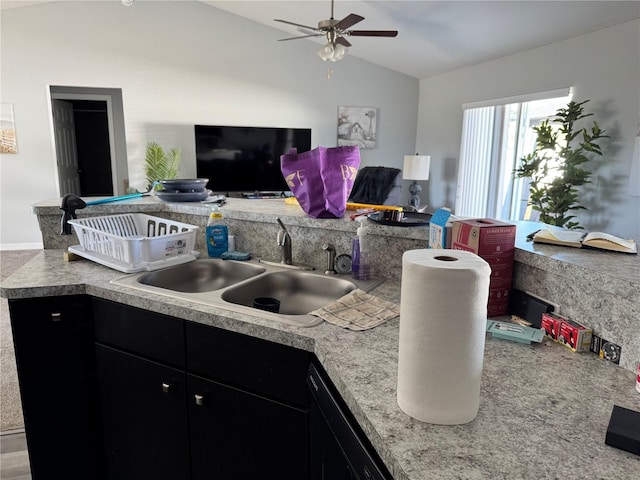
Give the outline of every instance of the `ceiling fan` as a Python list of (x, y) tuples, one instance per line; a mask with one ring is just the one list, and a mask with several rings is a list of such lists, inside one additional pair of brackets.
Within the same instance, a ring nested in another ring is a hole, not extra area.
[(345, 56), (347, 49), (351, 44), (345, 37), (349, 36), (378, 37), (397, 37), (398, 31), (394, 30), (348, 30), (351, 27), (365, 19), (362, 16), (352, 13), (341, 20), (334, 19), (334, 0), (331, 0), (331, 17), (327, 20), (321, 20), (316, 27), (309, 26), (281, 19), (273, 19), (275, 21), (291, 25), (313, 32), (305, 35), (281, 39), (278, 41), (286, 41), (305, 38), (326, 36), (328, 42), (318, 51), (318, 55), (325, 61), (329, 60), (333, 62), (340, 60)]

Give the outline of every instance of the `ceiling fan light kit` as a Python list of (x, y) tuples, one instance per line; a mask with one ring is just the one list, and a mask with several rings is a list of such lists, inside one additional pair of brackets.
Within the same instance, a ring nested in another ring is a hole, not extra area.
[(323, 61), (327, 61), (335, 62), (341, 60), (347, 54), (348, 48), (340, 44), (335, 44), (327, 43), (317, 52), (320, 57)]
[(341, 60), (346, 54), (351, 44), (345, 37), (350, 36), (391, 37), (397, 36), (398, 32), (394, 30), (347, 30), (352, 26), (364, 20), (364, 17), (351, 13), (341, 20), (334, 20), (333, 15), (334, 0), (331, 0), (331, 18), (327, 20), (320, 20), (317, 27), (313, 27), (280, 19), (273, 20), (314, 32), (306, 35), (281, 39), (278, 41), (284, 41), (305, 38), (326, 36), (327, 42), (317, 53), (322, 60), (334, 62)]

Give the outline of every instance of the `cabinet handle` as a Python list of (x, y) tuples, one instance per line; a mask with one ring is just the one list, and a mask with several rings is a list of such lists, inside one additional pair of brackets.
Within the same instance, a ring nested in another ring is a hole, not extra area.
[(173, 385), (169, 383), (163, 382), (162, 385), (162, 389), (164, 393), (170, 393), (171, 390)]
[(58, 322), (62, 320), (62, 317), (60, 312), (55, 312), (51, 313), (51, 320), (54, 322)]
[(195, 402), (197, 406), (203, 406), (205, 398), (204, 395), (195, 394)]

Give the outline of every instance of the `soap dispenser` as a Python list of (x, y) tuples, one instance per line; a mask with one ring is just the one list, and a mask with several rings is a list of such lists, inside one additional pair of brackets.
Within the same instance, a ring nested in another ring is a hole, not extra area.
[(229, 243), (228, 226), (227, 226), (222, 212), (217, 205), (214, 205), (211, 212), (206, 228), (206, 237), (208, 253), (209, 257), (216, 258), (220, 258), (229, 248)]
[(366, 216), (362, 216), (358, 218), (360, 225), (357, 230), (357, 236), (352, 239), (352, 275), (355, 280), (370, 280), (370, 241), (367, 234), (368, 230), (367, 221), (368, 220)]

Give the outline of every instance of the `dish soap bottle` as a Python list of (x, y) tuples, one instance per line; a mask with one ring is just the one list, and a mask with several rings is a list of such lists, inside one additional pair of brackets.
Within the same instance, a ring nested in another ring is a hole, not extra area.
[(353, 238), (352, 243), (352, 275), (355, 280), (370, 280), (370, 247), (367, 232), (368, 228), (365, 222), (368, 220), (366, 216), (362, 216), (358, 218), (360, 225), (357, 230), (357, 237)]
[(213, 258), (220, 258), (222, 254), (228, 250), (228, 227), (225, 222), (222, 212), (217, 205), (214, 205), (206, 227), (206, 236), (208, 255)]

